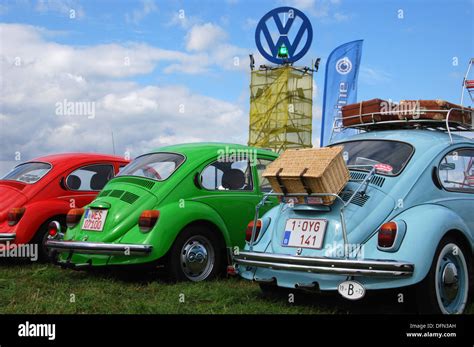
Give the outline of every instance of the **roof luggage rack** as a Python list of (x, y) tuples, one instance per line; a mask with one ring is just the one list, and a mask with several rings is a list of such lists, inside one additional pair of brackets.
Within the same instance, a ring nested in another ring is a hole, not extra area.
[[(356, 129), (366, 131), (398, 129), (422, 129), (442, 131), (447, 132), (452, 143), (452, 137), (451, 132), (462, 132), (466, 131), (470, 132), (474, 131), (474, 110), (469, 107), (464, 108), (457, 108), (433, 110), (426, 109), (404, 110), (370, 113), (346, 117), (346, 120), (351, 118), (356, 119), (363, 119), (370, 118), (371, 122), (362, 122), (357, 124), (344, 126), (342, 117), (336, 118), (333, 127), (333, 131), (331, 135), (331, 140), (335, 132), (340, 132), (346, 129)], [(458, 119), (455, 120), (451, 117), (454, 111), (464, 113), (471, 112), (471, 124), (463, 122)], [(421, 115), (431, 114), (445, 114), (446, 116), (440, 119), (427, 119), (418, 117)], [(382, 120), (388, 115), (397, 115), (399, 119), (391, 120)]]

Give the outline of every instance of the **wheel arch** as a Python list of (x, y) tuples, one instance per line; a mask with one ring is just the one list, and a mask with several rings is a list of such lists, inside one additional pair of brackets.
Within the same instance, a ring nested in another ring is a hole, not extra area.
[(458, 229), (451, 229), (446, 232), (443, 236), (443, 238), (447, 237), (451, 237), (459, 241), (466, 251), (468, 251), (468, 255), (472, 258), (474, 254), (474, 247), (468, 238), (465, 233)]
[(21, 218), (19, 222), (15, 227), (17, 235), (19, 235), (19, 243), (27, 243), (32, 241), (35, 237), (40, 229), (49, 221), (53, 218), (60, 218), (65, 217), (70, 208), (69, 209), (69, 204), (61, 201), (41, 201), (25, 205), (26, 210), (25, 215)]
[[(160, 257), (167, 256), (176, 240), (184, 230), (192, 226), (206, 226), (213, 232), (216, 234), (224, 249), (231, 244), (230, 234), (222, 217), (213, 209), (207, 205), (194, 201), (188, 201), (186, 204), (186, 208), (179, 211), (180, 215), (179, 221), (173, 218), (165, 220), (163, 217), (163, 224), (158, 226), (157, 230), (167, 230), (166, 236), (158, 232), (152, 242), (161, 246)], [(167, 214), (174, 215), (176, 211), (173, 206), (170, 205), (159, 208), (164, 217)]]

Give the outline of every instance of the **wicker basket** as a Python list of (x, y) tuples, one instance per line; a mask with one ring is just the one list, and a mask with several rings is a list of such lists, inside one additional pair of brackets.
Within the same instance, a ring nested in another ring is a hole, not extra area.
[[(342, 155), (343, 147), (340, 146), (315, 149), (294, 149), (286, 150), (279, 158), (269, 165), (263, 174), (269, 181), (274, 191), (279, 193), (292, 194), (330, 193), (339, 194), (345, 186), (349, 180), (349, 172), (346, 166)], [(320, 198), (322, 203), (328, 205), (333, 203), (335, 197), (329, 196)], [(304, 203), (304, 197), (298, 197), (299, 203)]]

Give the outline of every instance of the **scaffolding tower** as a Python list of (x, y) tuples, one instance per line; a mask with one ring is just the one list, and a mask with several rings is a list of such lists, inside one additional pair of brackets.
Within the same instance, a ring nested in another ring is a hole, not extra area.
[(313, 83), (313, 71), (308, 68), (300, 68), (288, 65), (284, 65), (272, 68), (264, 67), (251, 72), (250, 101), (249, 146), (267, 148), (279, 153), (289, 148), (305, 148), (312, 147), (311, 139), (312, 135), (312, 105)]
[(471, 100), (471, 102), (474, 102), (474, 79), (470, 79), (470, 76), (471, 68), (474, 63), (474, 57), (469, 60), (467, 71), (463, 79), (462, 87), (461, 100), (461, 104), (463, 107), (465, 91), (466, 93), (466, 90)]

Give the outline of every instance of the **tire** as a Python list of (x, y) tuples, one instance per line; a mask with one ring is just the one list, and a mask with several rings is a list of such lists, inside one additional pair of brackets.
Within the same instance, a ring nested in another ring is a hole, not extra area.
[(178, 235), (168, 255), (167, 268), (169, 274), (174, 281), (188, 281), (197, 282), (214, 279), (223, 272), (223, 268), (225, 264), (221, 244), (216, 234), (203, 226), (192, 226), (185, 229)]
[(470, 278), (472, 276), (471, 269), (471, 265), (472, 257), (468, 250), (455, 238), (448, 236), (441, 240), (438, 246), (429, 272), (423, 281), (416, 286), (416, 299), (419, 313), (426, 314), (459, 314), (464, 312), (469, 298)]
[(50, 222), (55, 220), (59, 222), (63, 231), (66, 227), (65, 222), (65, 218), (54, 218), (48, 220), (44, 223), (40, 227), (32, 239), (30, 243), (34, 245), (37, 245), (38, 249), (38, 262), (48, 262), (52, 260), (49, 252), (45, 245), (48, 235), (48, 227)]

